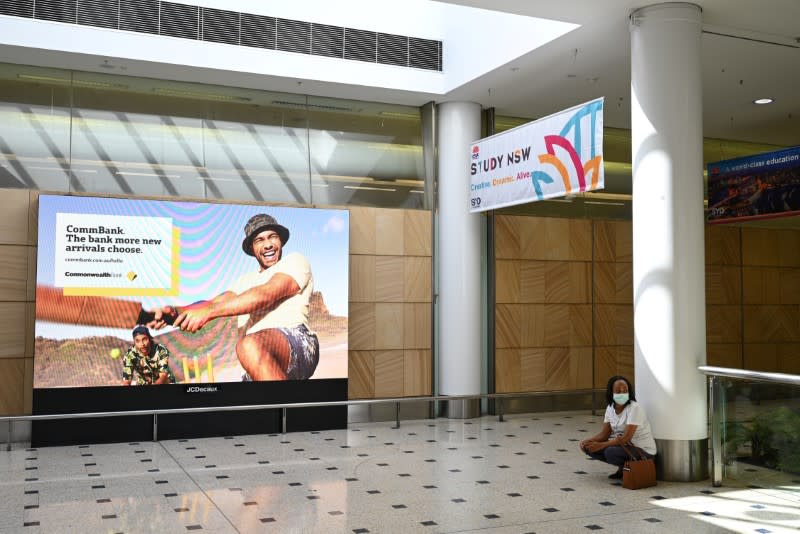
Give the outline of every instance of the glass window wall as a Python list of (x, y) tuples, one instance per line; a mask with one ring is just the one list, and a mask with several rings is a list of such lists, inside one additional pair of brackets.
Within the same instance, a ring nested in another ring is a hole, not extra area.
[(365, 205), (383, 207), (422, 208), (424, 187), (420, 114), (417, 108), (105, 74), (0, 64), (0, 187), (21, 187), (51, 191), (76, 192), (274, 202), (305, 205)]

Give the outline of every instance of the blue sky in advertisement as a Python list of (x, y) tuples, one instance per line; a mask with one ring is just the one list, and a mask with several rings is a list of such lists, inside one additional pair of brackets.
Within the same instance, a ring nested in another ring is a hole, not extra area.
[(56, 213), (63, 213), (170, 218), (181, 233), (180, 250), (180, 288), (178, 297), (122, 297), (141, 302), (146, 309), (169, 304), (183, 304), (211, 298), (229, 289), (241, 275), (258, 268), (256, 260), (242, 251), (245, 222), (256, 213), (268, 213), (291, 232), (283, 253), (302, 253), (310, 262), (314, 279), (314, 290), (322, 292), (326, 304), (333, 315), (348, 316), (349, 214), (346, 210), (317, 209), (267, 206), (222, 204), (41, 195), (39, 206), (37, 285), (53, 286), (56, 237)]

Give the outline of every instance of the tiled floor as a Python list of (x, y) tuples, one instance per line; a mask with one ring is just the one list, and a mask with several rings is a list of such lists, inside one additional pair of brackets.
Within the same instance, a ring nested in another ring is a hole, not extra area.
[(613, 468), (582, 456), (576, 442), (596, 432), (603, 418), (581, 412), (511, 415), (500, 423), (495, 416), (465, 421), (441, 419), (403, 422), (398, 430), (390, 423), (353, 424), (347, 430), (219, 438), (12, 450), (0, 452), (0, 533), (143, 532), (415, 533), (483, 532), (492, 534), (583, 532), (598, 530), (632, 533), (653, 532), (797, 532), (800, 528), (800, 478), (748, 467), (746, 482), (727, 481), (724, 488), (712, 488), (708, 483), (659, 483), (656, 488), (628, 491), (607, 478)]

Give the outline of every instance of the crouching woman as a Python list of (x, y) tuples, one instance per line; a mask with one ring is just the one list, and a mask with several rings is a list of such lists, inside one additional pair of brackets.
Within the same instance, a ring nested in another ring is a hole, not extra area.
[(646, 414), (641, 405), (636, 402), (634, 391), (629, 381), (624, 376), (612, 376), (608, 382), (606, 392), (607, 407), (602, 428), (600, 432), (594, 436), (580, 442), (580, 449), (591, 457), (618, 467), (617, 471), (608, 476), (612, 479), (622, 479), (622, 469), (625, 462), (630, 457), (620, 445), (632, 446), (642, 450), (649, 459), (657, 454), (656, 446)]

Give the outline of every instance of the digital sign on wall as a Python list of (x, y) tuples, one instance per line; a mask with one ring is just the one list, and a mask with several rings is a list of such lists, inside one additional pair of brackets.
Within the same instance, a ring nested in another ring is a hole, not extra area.
[(792, 216), (800, 214), (800, 146), (784, 150), (718, 162), (708, 164), (708, 200), (707, 221), (712, 224)]
[(34, 389), (222, 383), (347, 378), (349, 217), (345, 210), (40, 195), (39, 210), (34, 375)]

